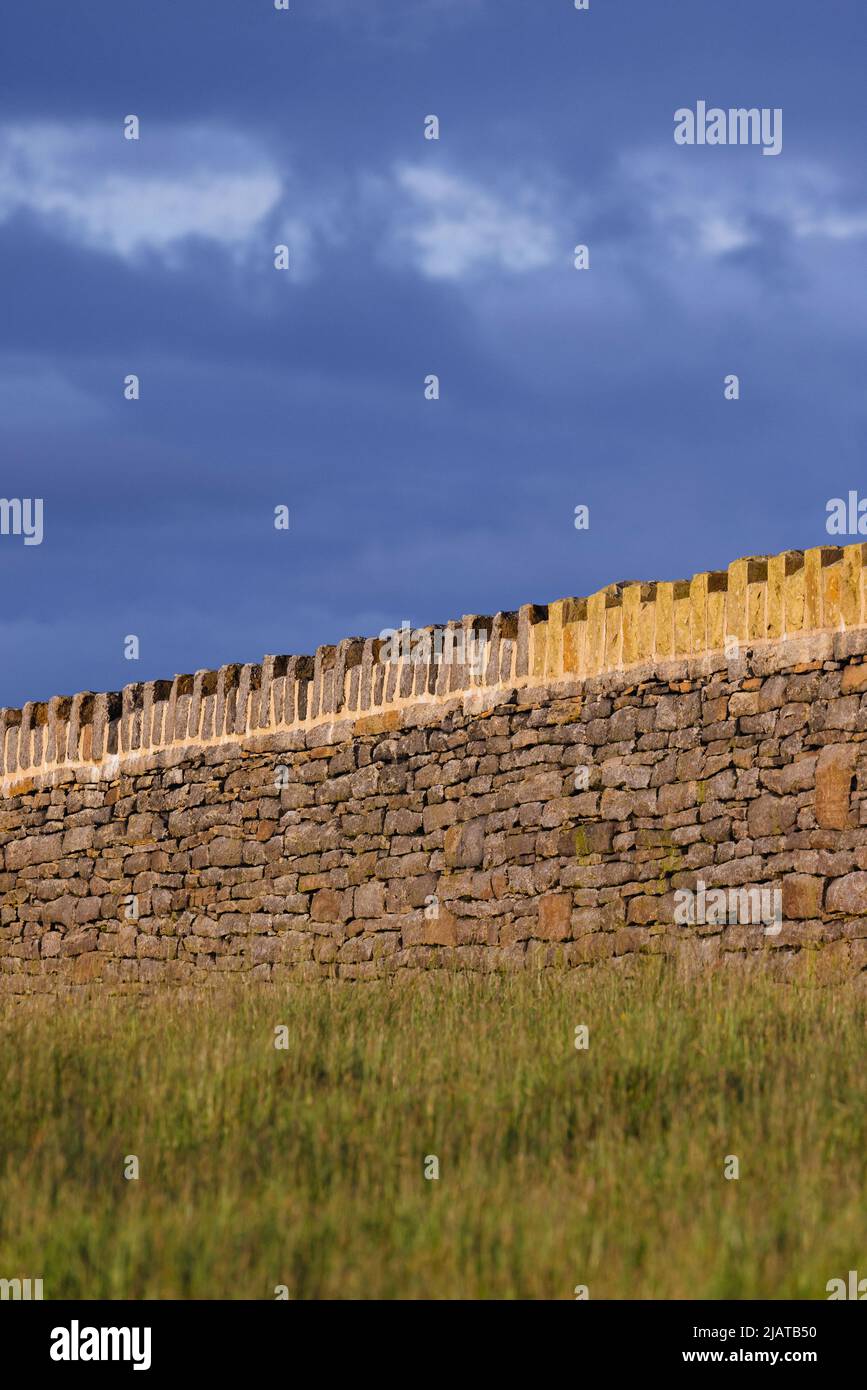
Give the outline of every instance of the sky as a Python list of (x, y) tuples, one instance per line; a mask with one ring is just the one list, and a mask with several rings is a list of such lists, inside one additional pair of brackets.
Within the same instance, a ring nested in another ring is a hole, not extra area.
[[(703, 0), (595, 0), (582, 12), (569, 0), (295, 0), (278, 12), (273, 0), (3, 1), (0, 28), (0, 496), (43, 501), (42, 544), (0, 534), (0, 706), (297, 652), (344, 638), (590, 593), (612, 581), (677, 579), (751, 555), (826, 543), (827, 501), (867, 487), (863, 464), (867, 434), (867, 194), (864, 0)], [(782, 109), (783, 148), (772, 158), (755, 145), (676, 145), (674, 112), (697, 105)], [(589, 269), (574, 268), (577, 244), (589, 247)], [(138, 116), (139, 140), (123, 138), (127, 116)], [(439, 376), (439, 400), (425, 399), (425, 379)], [(588, 529), (575, 529), (575, 506), (589, 507)], [(424, 139), (429, 115), (439, 118), (439, 140)], [(139, 400), (124, 398), (129, 375), (139, 377)], [(738, 376), (739, 399), (726, 399), (725, 378)], [(288, 246), (288, 269), (274, 268), (279, 245)]]

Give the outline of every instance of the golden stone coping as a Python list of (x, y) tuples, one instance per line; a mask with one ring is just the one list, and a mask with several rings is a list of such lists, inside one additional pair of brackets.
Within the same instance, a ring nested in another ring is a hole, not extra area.
[[(232, 665), (124, 687), (120, 692), (84, 692), (0, 711), (0, 776), (4, 784), (63, 767), (115, 765), (116, 760), (162, 748), (217, 745), (247, 735), (310, 729), (333, 718), (358, 719), (419, 704), (434, 704), (474, 690), (529, 687), (560, 680), (580, 680), (653, 662), (729, 650), (735, 656), (739, 645), (863, 627), (867, 621), (867, 545), (825, 546), (733, 561), (726, 570), (700, 573), (688, 580), (613, 584), (586, 598), (567, 598), (489, 617), (468, 616), (441, 629), (443, 650), (417, 661), (409, 653), (385, 660), (381, 638), (350, 638), (306, 656), (266, 656), (260, 664)], [(463, 660), (472, 641), (481, 660), (473, 665)]]

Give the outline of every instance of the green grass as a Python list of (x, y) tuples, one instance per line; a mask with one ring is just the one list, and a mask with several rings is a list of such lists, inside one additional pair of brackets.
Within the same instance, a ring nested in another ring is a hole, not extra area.
[[(291, 1298), (571, 1298), (576, 1284), (588, 1284), (591, 1298), (826, 1298), (826, 1281), (856, 1268), (867, 1277), (867, 1067), (867, 1003), (851, 989), (813, 989), (718, 977), (687, 985), (657, 971), (632, 981), (599, 969), (552, 976), (421, 978), (398, 985), (317, 985), (272, 993), (267, 987), (216, 997), (34, 1002), (7, 1008), (0, 1019), (0, 1277), (43, 1277), (46, 1298), (273, 1298), (275, 1285), (287, 1285)], [(124, 1158), (134, 1153), (141, 1163), (138, 1182), (123, 1178)], [(424, 1179), (425, 1155), (439, 1156), (440, 1180)], [(578, 1023), (590, 1026), (589, 1050), (573, 1047)], [(740, 1159), (739, 1180), (723, 1178), (726, 1155)], [(274, 1028), (288, 1025), (289, 1050), (274, 1049)]]

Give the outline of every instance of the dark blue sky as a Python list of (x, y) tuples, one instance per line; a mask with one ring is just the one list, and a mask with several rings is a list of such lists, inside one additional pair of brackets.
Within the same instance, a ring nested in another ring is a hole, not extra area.
[[(867, 432), (865, 0), (703, 0), (594, 0), (585, 14), (567, 0), (294, 0), (287, 14), (267, 0), (5, 1), (0, 20), (0, 459), (0, 495), (44, 498), (44, 543), (0, 535), (0, 705), (313, 648), (319, 643), (591, 591), (613, 580), (679, 578), (740, 556), (826, 542), (825, 501), (867, 486), (862, 465)], [(767, 159), (757, 147), (676, 147), (672, 113), (696, 104), (784, 108), (783, 153)], [(572, 248), (590, 245), (591, 270), (573, 269)], [(126, 374), (141, 376), (141, 400), (123, 400)], [(275, 244), (290, 245), (290, 271), (273, 269)], [(740, 375), (741, 400), (723, 400), (726, 374)], [(426, 374), (441, 376), (441, 400), (424, 400)], [(422, 138), (426, 114), (441, 119), (439, 143)], [(574, 530), (576, 504), (591, 506), (590, 531)], [(140, 141), (123, 140), (124, 116), (140, 117)], [(142, 659), (124, 660), (123, 639), (138, 634)], [(290, 507), (290, 531), (273, 529), (278, 504)]]

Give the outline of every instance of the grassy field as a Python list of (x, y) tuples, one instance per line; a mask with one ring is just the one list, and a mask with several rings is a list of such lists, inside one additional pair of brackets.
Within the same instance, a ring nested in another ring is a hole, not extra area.
[[(599, 970), (554, 977), (419, 979), (412, 983), (320, 986), (201, 999), (32, 1003), (6, 1008), (0, 1019), (0, 1277), (43, 1277), (46, 1298), (273, 1298), (279, 1284), (294, 1298), (571, 1298), (580, 1283), (596, 1298), (826, 1298), (826, 1281), (856, 1268), (867, 1276), (867, 1005), (849, 989), (804, 989), (713, 977), (691, 986), (659, 973), (631, 982)], [(589, 1027), (589, 1048), (575, 1049), (575, 1025)], [(440, 1179), (425, 1179), (425, 1158), (438, 1157)], [(139, 1180), (123, 1177), (128, 1155), (139, 1159)], [(723, 1177), (728, 1155), (739, 1158), (739, 1179)], [(288, 1029), (288, 1048), (274, 1047), (277, 1025)]]

